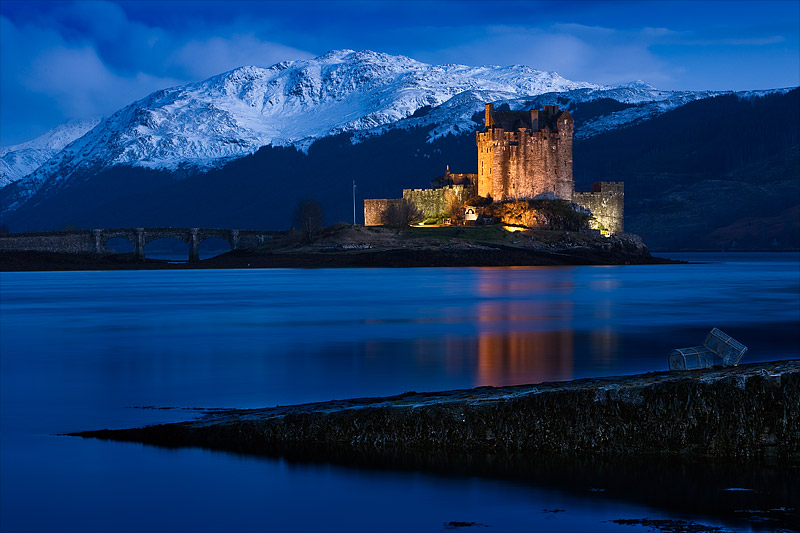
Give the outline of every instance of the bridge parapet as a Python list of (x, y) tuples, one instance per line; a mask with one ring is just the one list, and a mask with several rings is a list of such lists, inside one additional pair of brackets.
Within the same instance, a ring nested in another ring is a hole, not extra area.
[(64, 253), (95, 253), (95, 234), (87, 229), (82, 231), (58, 232), (44, 232), (17, 234), (8, 234), (0, 235), (0, 250), (7, 251), (56, 251)]
[(225, 229), (215, 228), (120, 228), (51, 232), (15, 233), (0, 235), (0, 251), (35, 251), (86, 254), (90, 253), (109, 254), (114, 253), (107, 248), (108, 241), (115, 238), (122, 238), (134, 244), (136, 258), (141, 260), (145, 259), (145, 246), (152, 241), (163, 238), (173, 238), (189, 244), (189, 262), (199, 261), (199, 245), (208, 238), (217, 238), (227, 241), (233, 250), (245, 247), (254, 247), (264, 243), (280, 232), (272, 231)]

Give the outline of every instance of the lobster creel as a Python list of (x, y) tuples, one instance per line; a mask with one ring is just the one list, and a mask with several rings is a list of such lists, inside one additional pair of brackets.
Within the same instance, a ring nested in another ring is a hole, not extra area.
[(709, 333), (704, 343), (704, 346), (714, 351), (722, 360), (724, 366), (736, 366), (741, 360), (743, 356), (747, 351), (747, 347), (715, 327)]
[(671, 352), (669, 356), (669, 366), (670, 370), (685, 370), (709, 368), (714, 366), (714, 361), (715, 353), (704, 346), (698, 346), (686, 348), (676, 349)]

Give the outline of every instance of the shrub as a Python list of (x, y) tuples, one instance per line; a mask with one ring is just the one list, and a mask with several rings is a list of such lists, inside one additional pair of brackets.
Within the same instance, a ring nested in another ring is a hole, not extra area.
[(577, 231), (589, 228), (589, 216), (584, 213), (578, 213), (571, 206), (569, 202), (562, 200), (512, 200), (492, 204), (485, 209), (484, 216), (495, 218), (505, 224), (535, 228), (558, 230)]
[(422, 213), (413, 202), (411, 202), (404, 198), (389, 204), (383, 213), (383, 224), (387, 226), (396, 227), (404, 227), (420, 221), (423, 217)]

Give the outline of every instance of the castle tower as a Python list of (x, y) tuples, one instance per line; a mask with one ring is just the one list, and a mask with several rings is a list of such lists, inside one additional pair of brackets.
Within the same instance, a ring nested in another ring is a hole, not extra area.
[(573, 118), (567, 110), (560, 111), (557, 106), (545, 106), (544, 110), (514, 111), (495, 111), (492, 104), (486, 104), (484, 130), (476, 132), (476, 143), (478, 147), (478, 195), (498, 201), (511, 199), (532, 198), (538, 195), (550, 193), (567, 200), (572, 200), (574, 188), (572, 165)]

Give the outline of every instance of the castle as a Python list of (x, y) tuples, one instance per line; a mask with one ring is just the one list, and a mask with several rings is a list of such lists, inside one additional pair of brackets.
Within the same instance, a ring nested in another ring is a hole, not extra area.
[(572, 154), (573, 120), (568, 110), (561, 111), (555, 106), (546, 106), (544, 111), (495, 111), (493, 104), (486, 104), (484, 131), (475, 132), (478, 151), (478, 195), (498, 201), (525, 198), (535, 198), (540, 195), (553, 195), (566, 200), (572, 200), (574, 189), (572, 169)]
[[(555, 106), (545, 106), (544, 110), (514, 111), (495, 110), (493, 104), (485, 104), (484, 129), (475, 133), (478, 152), (478, 174), (451, 174), (448, 168), (444, 176), (434, 179), (430, 189), (404, 189), (403, 198), (415, 204), (427, 218), (445, 217), (454, 204), (466, 209), (467, 214), (476, 210), (465, 204), (477, 195), (495, 202), (528, 199), (563, 199), (590, 210), (594, 218), (593, 225), (605, 235), (621, 234), (624, 230), (623, 218), (624, 186), (621, 182), (595, 182), (592, 192), (575, 192), (574, 187), (572, 149), (574, 128), (572, 114)], [(382, 214), (391, 203), (401, 199), (364, 199), (365, 225), (381, 225)]]

